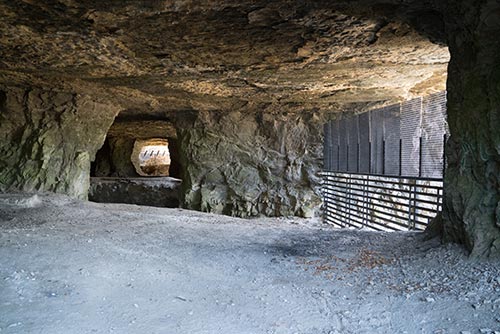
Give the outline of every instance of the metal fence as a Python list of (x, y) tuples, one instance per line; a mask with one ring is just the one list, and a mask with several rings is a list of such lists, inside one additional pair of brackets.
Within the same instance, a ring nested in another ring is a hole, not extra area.
[(446, 92), (440, 93), (375, 110), (362, 114), (338, 118), (325, 124), (323, 189), (325, 222), (342, 227), (367, 228), (381, 230), (423, 229), (441, 208), (442, 198), (442, 184), (445, 162), (445, 143), (447, 138), (446, 109)]

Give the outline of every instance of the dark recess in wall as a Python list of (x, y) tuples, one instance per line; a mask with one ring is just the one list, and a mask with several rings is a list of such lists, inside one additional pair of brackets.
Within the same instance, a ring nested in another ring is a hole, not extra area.
[(169, 149), (171, 161), (169, 172), (169, 176), (175, 178), (182, 179), (182, 170), (179, 162), (180, 160), (179, 151), (179, 147), (177, 139), (172, 138), (168, 138), (169, 145)]
[(112, 164), (111, 159), (111, 152), (109, 144), (109, 140), (107, 137), (103, 145), (96, 154), (95, 160), (91, 162), (91, 167), (90, 176), (93, 177), (100, 176), (104, 175), (98, 175), (102, 169), (106, 170), (111, 175)]
[(6, 103), (7, 97), (5, 92), (0, 90), (0, 112), (6, 109)]

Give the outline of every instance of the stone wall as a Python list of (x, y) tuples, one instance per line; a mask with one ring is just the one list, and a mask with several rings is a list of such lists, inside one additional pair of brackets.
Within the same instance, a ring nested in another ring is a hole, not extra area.
[(68, 93), (8, 87), (10, 88), (0, 88), (0, 192), (11, 191), (50, 191), (67, 194), (80, 198), (86, 198), (89, 186), (90, 163), (94, 159), (96, 151), (102, 146), (107, 132), (119, 110), (117, 107), (98, 102), (87, 96)]
[(244, 110), (229, 112), (198, 112), (191, 121), (178, 124), (179, 149), (183, 171), (183, 205), (187, 208), (244, 217), (261, 215), (276, 216), (294, 215), (308, 217), (315, 215), (318, 211), (321, 204), (320, 193), (320, 178), (318, 174), (322, 167), (322, 146), (324, 115), (315, 111), (270, 113), (266, 111), (254, 112)]
[(448, 165), (445, 182), (444, 233), (446, 240), (464, 243), (471, 250), (473, 256), (500, 256), (500, 39), (500, 3), (494, 0), (480, 1), (461, 0), (457, 1), (448, 0), (440, 3), (446, 16), (447, 31), (452, 59), (449, 66), (448, 91), (448, 119), (451, 135), (447, 150)]

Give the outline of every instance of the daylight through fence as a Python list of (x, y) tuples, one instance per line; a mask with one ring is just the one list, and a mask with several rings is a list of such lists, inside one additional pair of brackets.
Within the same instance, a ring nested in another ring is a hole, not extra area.
[(323, 190), (325, 222), (341, 227), (366, 228), (378, 230), (422, 230), (441, 209), (442, 197), (442, 184), (445, 162), (445, 144), (447, 137), (446, 110), (446, 92), (424, 97), (357, 115), (335, 119), (325, 124)]

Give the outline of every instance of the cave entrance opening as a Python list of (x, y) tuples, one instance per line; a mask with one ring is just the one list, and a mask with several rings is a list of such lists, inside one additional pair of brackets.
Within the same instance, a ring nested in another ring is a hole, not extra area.
[(103, 146), (97, 153), (96, 158), (92, 166), (89, 193), (89, 200), (102, 203), (121, 203), (161, 207), (179, 207), (180, 189), (181, 183), (179, 157), (177, 141), (175, 137), (160, 136), (148, 137), (146, 133), (161, 134), (165, 129), (165, 124), (142, 124), (142, 122), (116, 122), (111, 128)]
[(340, 117), (325, 124), (323, 188), (324, 214), (325, 222), (338, 227), (363, 228), (385, 231), (424, 230), (430, 221), (442, 210), (443, 182), (445, 167), (445, 145), (448, 135), (448, 129), (446, 121), (446, 91), (356, 115)]
[(152, 177), (157, 176), (169, 176), (171, 161), (168, 139), (156, 138), (155, 139), (143, 140), (136, 140), (134, 144), (134, 148), (131, 156), (131, 160), (137, 172), (140, 176)]

